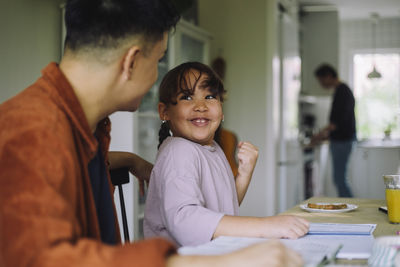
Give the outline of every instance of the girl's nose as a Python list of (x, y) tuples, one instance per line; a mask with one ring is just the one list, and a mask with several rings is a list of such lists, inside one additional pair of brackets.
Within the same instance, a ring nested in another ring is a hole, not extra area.
[(197, 100), (195, 103), (195, 105), (194, 110), (199, 112), (203, 112), (208, 110), (208, 108), (206, 104), (206, 101), (202, 100)]

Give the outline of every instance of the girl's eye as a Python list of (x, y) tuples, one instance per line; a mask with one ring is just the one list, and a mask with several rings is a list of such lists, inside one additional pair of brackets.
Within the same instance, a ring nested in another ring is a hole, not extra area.
[(206, 99), (214, 99), (218, 98), (214, 95), (210, 95), (206, 96)]
[(184, 95), (180, 97), (180, 100), (192, 100), (192, 97), (189, 95)]

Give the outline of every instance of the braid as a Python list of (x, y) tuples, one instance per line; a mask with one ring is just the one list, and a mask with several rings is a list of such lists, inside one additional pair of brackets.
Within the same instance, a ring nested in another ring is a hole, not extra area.
[(159, 148), (163, 142), (167, 137), (171, 136), (170, 133), (170, 128), (168, 122), (163, 122), (160, 127), (159, 134), (159, 141), (158, 150)]

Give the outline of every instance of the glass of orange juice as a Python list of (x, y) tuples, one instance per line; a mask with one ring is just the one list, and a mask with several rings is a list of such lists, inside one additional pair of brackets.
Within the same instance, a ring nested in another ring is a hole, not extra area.
[(384, 175), (383, 178), (385, 184), (386, 190), (385, 189), (388, 214), (389, 222), (392, 223), (396, 224), (400, 224), (400, 175)]

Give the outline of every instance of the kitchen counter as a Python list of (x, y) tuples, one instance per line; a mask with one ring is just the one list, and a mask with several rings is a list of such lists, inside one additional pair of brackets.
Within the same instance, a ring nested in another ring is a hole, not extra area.
[(367, 140), (358, 142), (357, 146), (363, 148), (400, 148), (400, 139), (389, 139), (385, 140), (381, 139), (369, 139), (371, 140)]

